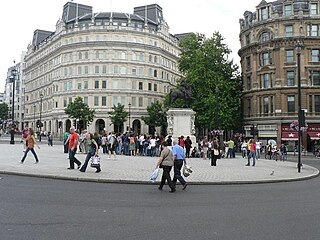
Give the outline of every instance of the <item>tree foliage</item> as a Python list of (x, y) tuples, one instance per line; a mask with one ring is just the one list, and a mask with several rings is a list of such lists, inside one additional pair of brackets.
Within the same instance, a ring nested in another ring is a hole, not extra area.
[(118, 133), (121, 129), (121, 127), (125, 121), (127, 121), (128, 114), (129, 113), (124, 110), (124, 105), (121, 105), (119, 102), (117, 106), (115, 104), (112, 108), (112, 109), (113, 110), (108, 112), (109, 116), (110, 119), (113, 124), (117, 127), (118, 131)]
[(82, 120), (85, 124), (85, 126), (88, 126), (93, 120), (95, 112), (94, 110), (90, 110), (89, 106), (83, 102), (82, 98), (80, 97), (76, 97), (73, 102), (69, 103), (65, 110), (65, 112), (70, 118)]
[[(231, 52), (223, 41), (224, 40), (220, 34), (216, 32), (212, 37), (208, 39), (202, 34), (191, 34), (186, 38), (180, 41), (181, 52), (179, 62), (179, 69), (183, 76), (180, 80), (184, 85), (189, 84), (193, 86), (192, 100), (190, 106), (196, 113), (196, 125), (207, 128), (212, 127), (223, 129), (231, 129), (236, 128), (241, 118), (241, 104), (242, 88), (241, 77), (237, 67), (232, 61), (228, 60), (228, 56)], [(172, 105), (175, 107), (181, 106), (185, 108), (184, 104), (178, 101)]]
[(148, 106), (147, 108), (148, 116), (144, 117), (142, 117), (142, 120), (148, 125), (154, 127), (161, 127), (161, 135), (164, 136), (165, 134), (165, 130), (167, 126), (167, 117), (166, 110), (163, 105), (163, 104), (157, 101)]
[(8, 117), (8, 111), (9, 109), (7, 104), (5, 103), (1, 103), (0, 106), (0, 119), (7, 119)]

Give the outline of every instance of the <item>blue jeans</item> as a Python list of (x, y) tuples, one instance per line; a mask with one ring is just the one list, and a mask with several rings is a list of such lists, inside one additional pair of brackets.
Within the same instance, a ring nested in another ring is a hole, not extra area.
[(248, 155), (248, 163), (246, 164), (250, 165), (250, 161), (251, 157), (253, 160), (253, 164), (251, 165), (255, 166), (256, 156), (255, 152), (251, 152), (251, 150)]
[(181, 175), (181, 169), (183, 165), (183, 160), (175, 160), (174, 163), (174, 177), (172, 183), (173, 181), (174, 187), (176, 184), (178, 179), (179, 181), (182, 185), (184, 185), (186, 184), (186, 182), (182, 176)]

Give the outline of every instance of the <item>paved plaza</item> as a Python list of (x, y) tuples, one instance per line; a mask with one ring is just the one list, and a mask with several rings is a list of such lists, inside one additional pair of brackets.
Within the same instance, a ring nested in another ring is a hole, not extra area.
[[(102, 172), (95, 174), (95, 168), (88, 167), (85, 173), (80, 172), (76, 169), (72, 170), (67, 170), (69, 165), (68, 154), (63, 154), (63, 147), (61, 143), (52, 147), (48, 146), (44, 140), (40, 145), (40, 149), (35, 149), (40, 160), (39, 164), (34, 164), (35, 161), (30, 151), (23, 165), (19, 163), (23, 155), (23, 145), (18, 141), (13, 145), (8, 144), (2, 137), (0, 147), (1, 151), (0, 162), (0, 173), (4, 173), (43, 177), (63, 179), (104, 182), (127, 183), (151, 183), (149, 178), (156, 165), (158, 158), (154, 157), (128, 156), (118, 155), (116, 160), (107, 159), (108, 155), (103, 155), (100, 148), (101, 166)], [(193, 168), (193, 172), (186, 180), (192, 184), (226, 184), (255, 183), (289, 181), (308, 179), (319, 175), (318, 169), (308, 166), (304, 164), (300, 174), (297, 171), (297, 163), (288, 161), (282, 162), (262, 159), (258, 160), (255, 167), (251, 167), (246, 166), (246, 160), (238, 156), (233, 159), (219, 159), (216, 167), (210, 167), (210, 160), (205, 160), (198, 158), (192, 158), (187, 160), (188, 164)], [(83, 163), (86, 155), (80, 153), (75, 156)]]

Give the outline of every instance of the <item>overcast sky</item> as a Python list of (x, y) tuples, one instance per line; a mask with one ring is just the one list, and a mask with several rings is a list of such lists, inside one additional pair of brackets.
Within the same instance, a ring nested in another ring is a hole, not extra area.
[[(175, 34), (189, 32), (196, 32), (205, 34), (207, 37), (211, 37), (213, 32), (219, 31), (225, 39), (225, 42), (233, 52), (231, 56), (238, 65), (240, 61), (237, 52), (240, 46), (239, 41), (239, 19), (243, 17), (243, 13), (247, 10), (254, 11), (260, 0), (235, 0), (231, 1), (225, 0), (128, 0), (75, 0), (74, 2), (93, 6), (93, 12), (108, 12), (112, 11), (117, 12), (133, 13), (133, 8), (139, 6), (156, 3), (162, 7), (163, 11), (163, 15), (170, 28), (170, 33)], [(11, 0), (1, 2), (2, 10), (0, 15), (1, 29), (2, 34), (0, 48), (0, 92), (3, 92), (8, 68), (13, 65), (13, 60), (20, 61), (21, 52), (26, 50), (28, 45), (32, 40), (34, 30), (39, 29), (51, 31), (55, 31), (55, 24), (61, 18), (63, 7), (67, 0), (38, 0), (16, 1)]]

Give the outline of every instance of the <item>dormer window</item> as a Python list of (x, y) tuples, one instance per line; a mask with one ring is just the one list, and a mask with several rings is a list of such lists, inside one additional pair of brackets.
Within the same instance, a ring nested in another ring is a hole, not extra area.
[(262, 8), (261, 11), (261, 20), (265, 20), (269, 18), (268, 17), (267, 8)]

